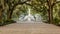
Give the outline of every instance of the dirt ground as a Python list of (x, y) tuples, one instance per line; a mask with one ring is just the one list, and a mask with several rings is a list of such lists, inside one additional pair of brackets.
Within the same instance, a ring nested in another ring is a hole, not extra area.
[(10, 24), (5, 26), (0, 27), (0, 34), (60, 34), (60, 27), (56, 26), (52, 24), (40, 23), (12, 23), (14, 24)]

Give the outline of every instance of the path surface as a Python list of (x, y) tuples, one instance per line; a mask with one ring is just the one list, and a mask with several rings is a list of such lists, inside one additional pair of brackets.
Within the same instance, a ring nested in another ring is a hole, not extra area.
[(31, 24), (27, 23), (17, 23), (11, 24), (4, 26), (0, 27), (0, 34), (60, 34), (60, 27), (50, 24), (43, 23), (39, 23), (35, 22), (37, 23), (29, 23)]

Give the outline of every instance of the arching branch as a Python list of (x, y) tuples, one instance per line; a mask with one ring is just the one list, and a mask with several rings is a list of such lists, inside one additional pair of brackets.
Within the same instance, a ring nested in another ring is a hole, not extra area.
[(57, 1), (52, 4), (52, 8), (58, 3), (60, 3), (60, 1)]
[(9, 18), (10, 19), (11, 19), (13, 12), (14, 8), (18, 5), (22, 5), (29, 1), (30, 1), (32, 0), (28, 0), (23, 2), (19, 2), (15, 4), (13, 4), (15, 5), (11, 7), (13, 8), (9, 8), (9, 12), (10, 11), (8, 16)]

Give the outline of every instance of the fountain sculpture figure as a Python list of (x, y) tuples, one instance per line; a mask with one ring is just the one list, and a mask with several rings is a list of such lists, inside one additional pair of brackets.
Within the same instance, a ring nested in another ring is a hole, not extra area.
[(31, 9), (29, 7), (27, 12), (28, 14), (29, 15), (25, 16), (24, 20), (30, 21), (35, 20), (34, 16), (32, 15), (31, 14)]

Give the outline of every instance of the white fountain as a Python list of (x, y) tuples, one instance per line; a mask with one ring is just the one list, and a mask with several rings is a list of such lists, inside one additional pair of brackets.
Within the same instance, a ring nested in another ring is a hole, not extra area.
[(28, 14), (29, 15), (25, 16), (24, 20), (30, 21), (35, 20), (34, 16), (32, 15), (31, 14), (31, 9), (29, 7), (27, 12)]
[[(31, 9), (28, 7), (27, 13), (28, 13), (25, 17), (23, 13), (22, 15), (19, 19), (18, 23), (34, 23), (37, 22), (35, 23), (39, 22), (37, 23), (42, 23), (42, 19), (41, 15), (37, 14), (34, 15), (34, 17), (31, 13)], [(21, 21), (22, 21), (23, 22), (21, 22)], [(35, 21), (36, 22), (34, 22), (34, 21)]]

